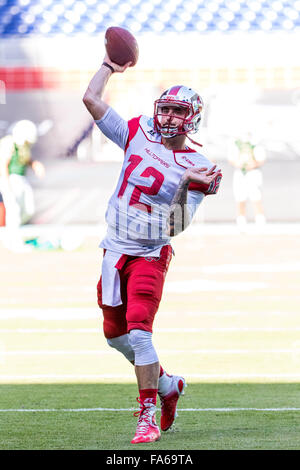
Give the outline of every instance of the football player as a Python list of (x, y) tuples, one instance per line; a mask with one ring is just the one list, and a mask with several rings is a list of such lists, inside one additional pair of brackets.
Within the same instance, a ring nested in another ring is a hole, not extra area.
[(233, 191), (236, 202), (237, 214), (236, 222), (241, 232), (245, 231), (247, 225), (246, 210), (246, 202), (249, 199), (253, 205), (255, 216), (255, 221), (257, 226), (263, 226), (266, 221), (264, 213), (264, 209), (262, 199), (262, 193), (263, 175), (261, 169), (262, 165), (265, 163), (266, 155), (264, 148), (256, 142), (252, 133), (250, 131), (242, 133), (239, 138), (230, 143), (228, 151), (228, 159), (230, 164), (234, 167), (233, 180)]
[(165, 91), (154, 104), (154, 117), (140, 116), (126, 121), (102, 99), (103, 91), (113, 72), (123, 73), (131, 63), (121, 66), (112, 62), (107, 54), (102, 65), (92, 79), (82, 100), (101, 131), (124, 151), (124, 160), (117, 186), (109, 201), (106, 216), (108, 231), (100, 245), (104, 250), (101, 276), (97, 288), (99, 305), (103, 312), (104, 320), (103, 325), (108, 344), (119, 351), (134, 365), (139, 391), (140, 411), (135, 435), (131, 443), (153, 442), (160, 438), (160, 431), (155, 420), (157, 393), (161, 402), (161, 430), (166, 431), (171, 427), (176, 415), (177, 402), (185, 387), (185, 378), (169, 375), (163, 370), (152, 342), (152, 325), (161, 299), (164, 281), (172, 255), (171, 237), (183, 231), (191, 221), (195, 211), (206, 195), (216, 193), (222, 176), (221, 171), (206, 158), (186, 145), (187, 136), (198, 131), (203, 104), (200, 96), (190, 88), (183, 86), (174, 86)]
[(37, 129), (34, 123), (28, 120), (20, 120), (13, 125), (11, 129), (11, 133), (2, 138), (0, 142), (0, 188), (2, 192), (6, 213), (6, 228), (5, 245), (9, 248), (15, 251), (28, 251), (29, 247), (24, 244), (19, 229), (21, 225), (27, 223), (33, 215), (35, 211), (34, 195), (33, 190), (26, 176), (26, 172), (28, 167), (32, 168), (34, 172), (39, 178), (43, 178), (45, 174), (45, 168), (41, 161), (31, 159), (31, 147), (36, 142), (38, 134)]
[(5, 209), (3, 201), (2, 193), (0, 191), (0, 227), (4, 226), (5, 224)]

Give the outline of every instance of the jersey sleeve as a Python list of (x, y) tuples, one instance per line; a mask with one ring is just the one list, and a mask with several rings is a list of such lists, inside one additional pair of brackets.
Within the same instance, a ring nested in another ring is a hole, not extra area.
[(121, 117), (119, 115), (116, 111), (109, 107), (101, 119), (95, 121), (96, 124), (106, 137), (112, 141), (116, 144), (122, 149), (124, 150), (126, 146), (128, 140), (129, 132), (128, 122)]

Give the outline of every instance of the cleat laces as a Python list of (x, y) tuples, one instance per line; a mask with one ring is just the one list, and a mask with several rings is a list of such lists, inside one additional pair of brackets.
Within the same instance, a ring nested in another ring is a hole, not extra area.
[(153, 425), (152, 421), (151, 406), (145, 406), (145, 405), (140, 398), (135, 399), (137, 400), (140, 405), (140, 410), (133, 413), (135, 417), (139, 416), (138, 422), (137, 425), (136, 434), (144, 434), (147, 432), (149, 425)]

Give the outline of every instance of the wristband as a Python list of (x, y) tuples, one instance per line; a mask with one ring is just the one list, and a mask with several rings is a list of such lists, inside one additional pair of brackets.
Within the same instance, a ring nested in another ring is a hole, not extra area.
[(109, 68), (113, 74), (115, 72), (114, 68), (109, 64), (106, 62), (104, 62), (101, 64)]

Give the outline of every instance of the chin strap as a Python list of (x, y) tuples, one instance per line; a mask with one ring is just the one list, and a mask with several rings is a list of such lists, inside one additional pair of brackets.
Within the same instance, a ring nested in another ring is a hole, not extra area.
[[(197, 142), (191, 138), (189, 137), (187, 133), (185, 133), (185, 135), (192, 143), (201, 147), (203, 147), (203, 145)], [(172, 136), (166, 136), (161, 133), (161, 130), (160, 133), (163, 137), (168, 138), (173, 138), (178, 136), (179, 135), (181, 134), (176, 134)]]
[(186, 136), (192, 143), (201, 147), (203, 147), (203, 145), (197, 142), (192, 139), (186, 134)]

